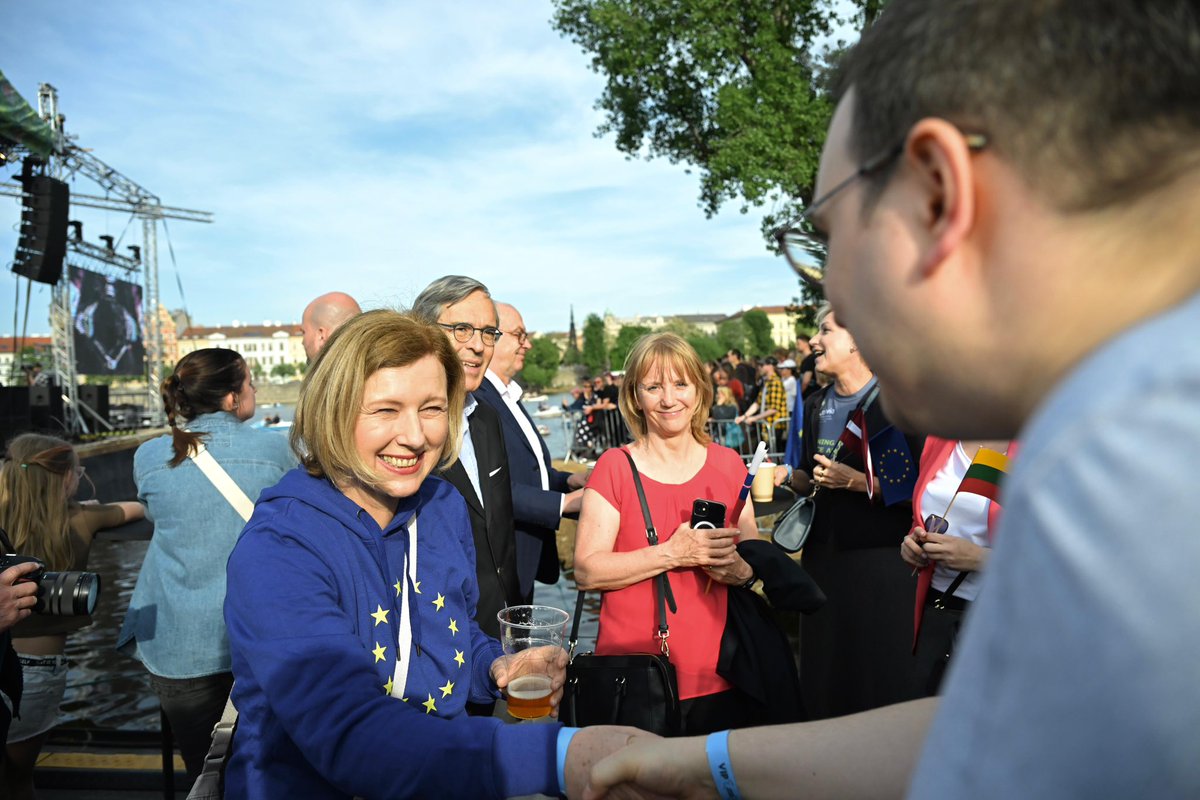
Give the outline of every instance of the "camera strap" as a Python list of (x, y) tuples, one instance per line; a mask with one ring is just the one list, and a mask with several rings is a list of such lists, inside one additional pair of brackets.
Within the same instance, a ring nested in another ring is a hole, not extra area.
[(255, 505), (224, 469), (207, 450), (203, 442), (198, 442), (194, 453), (189, 453), (189, 457), (244, 521), (249, 521)]

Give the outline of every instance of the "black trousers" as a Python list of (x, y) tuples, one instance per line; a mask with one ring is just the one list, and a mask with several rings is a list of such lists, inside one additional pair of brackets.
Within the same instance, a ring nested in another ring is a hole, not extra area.
[(220, 719), (233, 684), (233, 673), (222, 673), (190, 679), (174, 679), (157, 676), (151, 673), (150, 682), (170, 725), (172, 734), (184, 760), (190, 783), (194, 782), (199, 775), (210, 746), (213, 727)]

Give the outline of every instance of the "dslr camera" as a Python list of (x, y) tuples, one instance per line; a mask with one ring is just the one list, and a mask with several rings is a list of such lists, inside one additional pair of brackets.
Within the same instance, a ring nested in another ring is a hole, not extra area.
[(24, 577), (21, 581), (35, 581), (38, 585), (37, 602), (33, 609), (36, 613), (61, 616), (91, 615), (95, 610), (101, 590), (101, 577), (95, 573), (79, 571), (47, 572), (44, 562), (35, 557), (9, 553), (0, 555), (0, 571), (25, 563), (37, 563), (38, 569)]

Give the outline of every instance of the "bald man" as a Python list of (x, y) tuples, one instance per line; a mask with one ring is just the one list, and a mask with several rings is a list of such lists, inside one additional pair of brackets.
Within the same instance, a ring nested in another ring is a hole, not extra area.
[(315, 358), (328, 339), (339, 326), (352, 317), (361, 313), (361, 309), (356, 301), (349, 295), (342, 292), (331, 292), (322, 295), (310, 302), (303, 312), (301, 326), (303, 334), (302, 342), (309, 363)]

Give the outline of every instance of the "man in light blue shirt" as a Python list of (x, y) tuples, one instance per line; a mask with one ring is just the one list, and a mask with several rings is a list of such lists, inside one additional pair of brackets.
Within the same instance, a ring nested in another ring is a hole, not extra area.
[[(942, 696), (798, 727), (738, 731), (710, 748), (712, 773), (695, 741), (640, 744), (596, 766), (594, 787), (636, 776), (658, 791), (721, 784), (723, 797), (753, 797), (896, 796), (907, 787), (914, 798), (1200, 797), (1200, 541), (1194, 508), (1200, 417), (1200, 7), (1192, 0), (1075, 4), (1060, 0), (891, 0), (841, 66), (834, 112), (811, 204), (777, 236), (793, 269), (823, 288), (877, 375), (887, 416), (910, 430), (962, 439), (1020, 439), (1023, 447), (1001, 495), (1005, 512), (992, 558), (956, 649)], [(825, 264), (812, 262), (814, 230), (828, 249)]]

